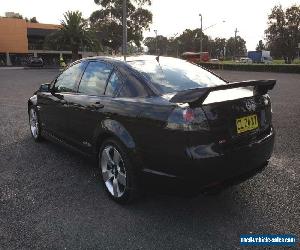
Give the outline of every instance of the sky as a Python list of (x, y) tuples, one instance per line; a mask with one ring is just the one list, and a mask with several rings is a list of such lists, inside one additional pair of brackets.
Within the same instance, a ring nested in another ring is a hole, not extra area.
[[(150, 27), (150, 30), (145, 32), (143, 36), (155, 36), (154, 30), (158, 30), (158, 35), (163, 35), (168, 37), (172, 37), (178, 33), (179, 35), (186, 29), (194, 29), (200, 27), (200, 20), (199, 13), (201, 13), (203, 18), (203, 29), (212, 25), (217, 24), (203, 32), (213, 38), (217, 37), (228, 38), (234, 35), (235, 28), (240, 36), (246, 40), (246, 45), (248, 50), (254, 50), (258, 41), (264, 39), (264, 31), (267, 26), (267, 18), (273, 6), (280, 4), (285, 8), (295, 4), (299, 4), (299, 0), (210, 0), (206, 1), (200, 0), (152, 0), (152, 4), (149, 8), (153, 14), (153, 22)], [(61, 19), (63, 19), (63, 13), (69, 10), (80, 10), (87, 19), (91, 13), (99, 8), (92, 0), (32, 0), (0, 0), (0, 16), (4, 16), (7, 11), (20, 13), (24, 17), (31, 17), (35, 16), (40, 23), (48, 23), (59, 24)]]

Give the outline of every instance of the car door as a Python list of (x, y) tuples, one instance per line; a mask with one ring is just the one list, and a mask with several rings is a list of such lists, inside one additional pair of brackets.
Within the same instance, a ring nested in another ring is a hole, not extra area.
[(90, 61), (87, 66), (83, 74), (76, 94), (67, 96), (67, 100), (69, 104), (69, 122), (68, 131), (73, 144), (85, 151), (91, 150), (93, 134), (97, 126), (100, 126), (104, 116), (105, 106), (109, 97), (105, 96), (105, 91), (108, 80), (113, 70), (113, 66), (110, 64), (103, 61)]
[(50, 92), (38, 92), (38, 106), (41, 112), (39, 112), (42, 125), (42, 129), (44, 129), (58, 137), (65, 139), (67, 138), (68, 109), (69, 105), (67, 101), (67, 97), (74, 94), (79, 80), (85, 67), (85, 62), (81, 62), (75, 64), (71, 66), (62, 73), (53, 81), (52, 86)]

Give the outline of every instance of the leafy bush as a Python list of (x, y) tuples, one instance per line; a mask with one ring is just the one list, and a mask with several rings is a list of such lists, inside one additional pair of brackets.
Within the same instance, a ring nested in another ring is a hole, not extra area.
[(300, 65), (278, 64), (232, 64), (212, 63), (200, 63), (199, 65), (203, 66), (204, 68), (211, 69), (220, 69), (229, 70), (244, 71), (265, 72), (269, 72), (290, 73), (296, 73), (300, 74)]

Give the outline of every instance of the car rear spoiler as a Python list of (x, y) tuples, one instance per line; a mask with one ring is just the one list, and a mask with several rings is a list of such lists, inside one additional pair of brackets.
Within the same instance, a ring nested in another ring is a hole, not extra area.
[(254, 95), (262, 95), (267, 93), (268, 91), (273, 89), (276, 83), (276, 80), (250, 80), (248, 81), (234, 82), (223, 85), (218, 86), (201, 88), (185, 90), (179, 92), (170, 99), (170, 102), (175, 103), (196, 103), (201, 105), (207, 97), (209, 93), (213, 91), (224, 90), (243, 87), (254, 87)]

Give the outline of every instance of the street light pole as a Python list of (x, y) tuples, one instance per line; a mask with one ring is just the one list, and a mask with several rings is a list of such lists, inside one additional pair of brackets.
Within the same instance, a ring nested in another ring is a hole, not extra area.
[(202, 26), (202, 14), (199, 14), (201, 23), (200, 34), (200, 60), (201, 62), (201, 58), (202, 46), (202, 31), (203, 33)]
[(123, 42), (122, 51), (124, 58), (125, 62), (126, 61), (127, 49), (127, 0), (123, 0), (123, 16), (122, 20), (123, 32)]
[(158, 55), (158, 47), (157, 34), (157, 30), (154, 30), (154, 31), (156, 35), (156, 41), (155, 45), (156, 43), (155, 50), (155, 54)]
[(236, 47), (237, 43), (237, 34), (239, 31), (238, 32), (237, 27), (234, 32), (235, 32), (234, 41), (234, 50), (233, 57), (235, 62), (236, 58), (236, 49), (237, 45)]
[(202, 52), (202, 30), (203, 32), (202, 23), (202, 14), (199, 14), (200, 18), (201, 25), (200, 32), (200, 52)]

